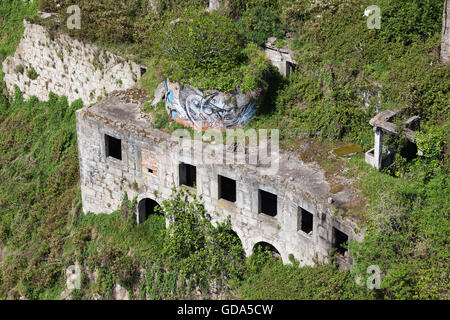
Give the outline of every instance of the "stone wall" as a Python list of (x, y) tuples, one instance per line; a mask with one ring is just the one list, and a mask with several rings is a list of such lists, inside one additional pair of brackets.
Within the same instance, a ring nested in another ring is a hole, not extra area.
[[(66, 95), (70, 103), (80, 97), (85, 104), (91, 104), (96, 102), (107, 94), (115, 90), (123, 90), (132, 87), (141, 76), (141, 66), (93, 45), (85, 44), (64, 34), (57, 34), (54, 39), (44, 27), (24, 21), (25, 30), (23, 38), (17, 48), (14, 56), (6, 58), (2, 66), (8, 91), (12, 94), (14, 93), (14, 85), (18, 86), (27, 98), (34, 95), (41, 100), (47, 101), (50, 92), (60, 95)], [(27, 73), (33, 67), (39, 76), (34, 80), (29, 78)]]
[(206, 93), (194, 87), (187, 85), (165, 81), (166, 96), (166, 108), (172, 119), (186, 127), (204, 130), (210, 128), (222, 130), (234, 128), (240, 128), (247, 124), (256, 113), (255, 105), (256, 101), (241, 92), (234, 92), (226, 94), (218, 91), (210, 91)]
[(265, 53), (267, 57), (271, 62), (279, 71), (283, 76), (288, 76), (295, 70), (297, 66), (297, 62), (293, 58), (293, 52), (288, 48), (279, 48), (274, 45), (277, 39), (275, 38), (269, 38), (267, 43), (265, 45)]
[[(137, 105), (121, 101), (115, 97), (88, 108), (77, 111), (77, 130), (79, 147), (82, 199), (84, 212), (110, 213), (119, 208), (125, 192), (130, 199), (137, 197), (139, 202), (146, 197), (159, 203), (171, 197), (173, 187), (183, 187), (202, 195), (204, 204), (213, 221), (221, 221), (230, 215), (233, 228), (242, 241), (246, 254), (250, 255), (255, 245), (260, 242), (265, 242), (274, 246), (280, 254), (284, 262), (288, 262), (290, 253), (303, 265), (314, 265), (314, 257), (319, 261), (328, 261), (335, 237), (333, 227), (348, 235), (350, 239), (361, 239), (363, 234), (355, 234), (356, 222), (339, 215), (339, 205), (346, 201), (345, 197), (339, 194), (333, 195), (335, 201), (330, 201), (329, 186), (324, 177), (324, 173), (316, 167), (302, 163), (295, 155), (282, 153), (280, 161), (280, 167), (277, 175), (263, 175), (252, 165), (224, 164), (206, 164), (201, 155), (190, 157), (179, 148), (179, 141), (168, 134), (152, 128), (150, 123), (143, 118)], [(277, 215), (273, 217), (259, 212), (259, 190), (270, 192), (277, 196)], [(219, 175), (236, 180), (236, 201), (232, 202), (219, 198)], [(180, 185), (180, 166), (181, 162), (196, 166), (197, 176), (195, 189)], [(116, 138), (121, 140), (121, 160), (106, 155), (106, 135)], [(313, 229), (308, 234), (299, 229), (299, 214), (302, 209), (309, 211), (313, 216)], [(345, 256), (345, 262), (349, 267), (350, 259)]]

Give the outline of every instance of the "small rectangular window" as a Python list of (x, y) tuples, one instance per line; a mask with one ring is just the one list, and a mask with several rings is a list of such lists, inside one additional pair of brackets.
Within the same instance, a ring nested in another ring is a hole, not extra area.
[(277, 215), (277, 195), (261, 190), (259, 190), (259, 213), (263, 213), (265, 214), (273, 217)]
[(105, 143), (106, 157), (111, 157), (120, 160), (122, 160), (122, 153), (121, 140), (108, 135), (105, 135)]
[(219, 199), (223, 199), (227, 200), (231, 202), (235, 202), (236, 200), (236, 181), (232, 179), (222, 176), (218, 175), (219, 195)]
[(333, 228), (333, 248), (337, 250), (336, 251), (337, 253), (344, 256), (346, 254), (347, 250), (344, 246), (349, 243), (348, 242), (348, 235), (347, 235), (341, 231), (335, 228)]
[(196, 168), (195, 166), (183, 163), (180, 163), (179, 168), (180, 185), (184, 185), (189, 187), (196, 188)]
[(302, 208), (299, 208), (298, 219), (299, 217), (299, 226), (298, 230), (300, 230), (308, 234), (313, 231), (313, 214)]

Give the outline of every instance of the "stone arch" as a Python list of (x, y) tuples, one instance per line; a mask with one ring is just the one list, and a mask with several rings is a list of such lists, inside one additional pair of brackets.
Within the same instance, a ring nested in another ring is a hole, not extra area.
[(267, 250), (273, 253), (273, 256), (277, 258), (282, 259), (282, 254), (275, 246), (268, 242), (264, 241), (259, 241), (254, 244), (252, 251), (252, 254), (258, 247), (262, 247), (265, 250)]
[(234, 223), (236, 222), (232, 220), (232, 231), (237, 235), (241, 242), (245, 254), (248, 258), (252, 253), (252, 245), (251, 240), (248, 236), (248, 234), (241, 229), (239, 225)]
[(156, 214), (155, 209), (160, 204), (154, 200), (150, 198), (143, 197), (138, 203), (137, 208), (137, 222), (138, 224), (142, 223), (147, 220), (150, 215), (155, 214)]
[(247, 253), (245, 249), (245, 244), (243, 240), (239, 235), (234, 229), (231, 229), (228, 233), (232, 236), (236, 237), (236, 238), (240, 243), (242, 247), (242, 254), (243, 256), (247, 256)]

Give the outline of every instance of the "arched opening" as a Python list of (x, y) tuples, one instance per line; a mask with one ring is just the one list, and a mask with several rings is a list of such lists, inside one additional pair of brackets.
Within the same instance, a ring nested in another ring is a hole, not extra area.
[(151, 199), (147, 198), (143, 198), (145, 199), (140, 200), (138, 204), (138, 224), (142, 223), (148, 219), (150, 215), (155, 214), (155, 208), (160, 205), (155, 201)]
[(280, 259), (281, 259), (281, 255), (277, 249), (272, 245), (270, 243), (264, 242), (259, 242), (255, 244), (253, 248), (253, 253), (262, 252), (267, 254), (275, 258)]
[(228, 233), (230, 237), (231, 242), (235, 248), (240, 250), (239, 254), (243, 255), (241, 256), (244, 257), (245, 257), (245, 253), (242, 241), (241, 240), (237, 233), (233, 230), (229, 230)]

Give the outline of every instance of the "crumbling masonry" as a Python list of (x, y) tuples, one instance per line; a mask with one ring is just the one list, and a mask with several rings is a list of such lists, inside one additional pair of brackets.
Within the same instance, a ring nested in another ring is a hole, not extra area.
[(157, 204), (171, 197), (173, 187), (187, 188), (203, 196), (203, 202), (213, 222), (223, 220), (230, 215), (233, 229), (242, 242), (246, 254), (250, 255), (257, 244), (271, 244), (287, 264), (290, 253), (303, 265), (313, 265), (315, 260), (328, 262), (334, 247), (340, 254), (335, 257), (345, 269), (352, 265), (348, 252), (340, 247), (341, 243), (351, 239), (361, 240), (363, 235), (358, 233), (355, 222), (341, 215), (341, 206), (348, 200), (345, 191), (331, 196), (328, 185), (321, 170), (315, 166), (302, 163), (294, 154), (280, 152), (279, 170), (276, 175), (262, 175), (257, 165), (209, 164), (190, 158), (178, 148), (180, 142), (167, 133), (154, 129), (137, 103), (129, 102), (117, 96), (112, 96), (96, 105), (79, 110), (77, 114), (77, 128), (79, 151), (83, 208), (85, 212), (110, 213), (119, 208), (126, 191), (129, 198), (137, 197), (138, 203), (136, 215), (139, 223), (145, 220)]

